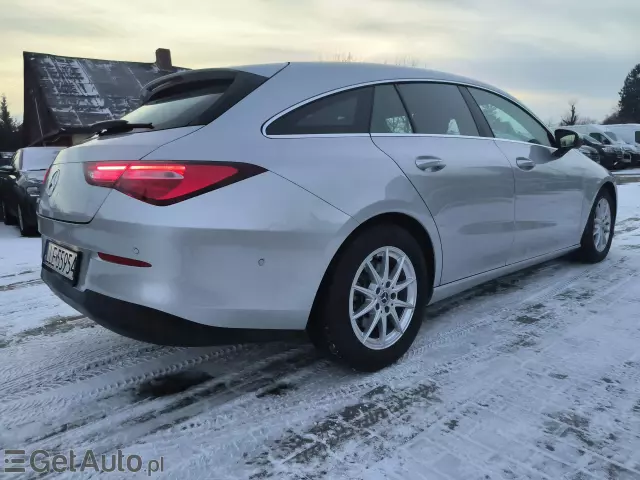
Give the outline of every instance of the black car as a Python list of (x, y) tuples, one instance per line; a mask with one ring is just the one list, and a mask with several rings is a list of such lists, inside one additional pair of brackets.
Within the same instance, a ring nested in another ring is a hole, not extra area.
[(590, 146), (586, 145), (583, 144), (579, 149), (579, 151), (592, 160), (597, 163), (600, 164), (600, 154), (599, 156), (598, 150)]
[(59, 147), (29, 147), (16, 151), (10, 164), (0, 166), (0, 213), (6, 225), (18, 224), (22, 236), (29, 236), (38, 234), (36, 208), (45, 174), (58, 153), (63, 149)]
[(593, 148), (598, 151), (601, 165), (609, 170), (615, 170), (625, 168), (629, 166), (628, 162), (624, 162), (624, 153), (622, 149), (612, 145), (605, 145), (591, 136), (582, 134), (579, 134), (583, 142), (583, 145)]

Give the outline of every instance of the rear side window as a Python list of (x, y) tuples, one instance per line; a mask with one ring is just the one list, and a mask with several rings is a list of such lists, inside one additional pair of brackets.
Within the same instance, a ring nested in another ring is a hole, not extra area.
[(413, 131), (409, 117), (404, 107), (395, 87), (392, 85), (381, 85), (375, 87), (371, 124), (371, 133), (411, 134)]
[(372, 91), (372, 87), (366, 87), (339, 93), (325, 97), (302, 106), (284, 115), (269, 125), (266, 130), (266, 135), (301, 135), (324, 134), (347, 134), (368, 133)]
[(416, 133), (425, 134), (458, 135), (475, 136), (479, 135), (477, 127), (469, 109), (458, 87), (454, 85), (430, 83), (408, 83), (398, 85), (399, 91), (409, 112)]
[(221, 84), (203, 89), (188, 91), (150, 101), (121, 118), (131, 123), (151, 123), (156, 130), (175, 128), (193, 125), (203, 125), (209, 122), (202, 115), (217, 103), (228, 88), (230, 83), (226, 82)]

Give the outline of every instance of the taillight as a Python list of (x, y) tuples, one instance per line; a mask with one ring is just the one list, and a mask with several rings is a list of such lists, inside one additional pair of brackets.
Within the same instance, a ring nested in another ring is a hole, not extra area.
[(46, 187), (47, 180), (51, 167), (49, 167), (45, 172), (43, 180), (43, 185), (45, 185)]
[(150, 204), (161, 206), (170, 205), (239, 181), (264, 172), (263, 168), (254, 165), (241, 163), (222, 163), (168, 162), (86, 162), (84, 166), (84, 172), (87, 183), (97, 186), (115, 189), (125, 194)]

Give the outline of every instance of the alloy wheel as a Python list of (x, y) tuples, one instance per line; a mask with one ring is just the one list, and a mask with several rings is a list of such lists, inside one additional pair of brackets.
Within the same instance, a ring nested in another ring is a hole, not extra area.
[(607, 199), (603, 197), (599, 201), (596, 207), (593, 224), (593, 239), (595, 248), (598, 252), (602, 252), (608, 244), (611, 233), (611, 211), (609, 203)]
[(368, 256), (361, 264), (352, 283), (349, 300), (349, 311), (352, 328), (359, 341), (368, 348), (378, 350), (389, 348), (400, 339), (410, 324), (415, 310), (418, 290), (415, 269), (409, 257), (397, 247), (387, 246), (378, 249)]

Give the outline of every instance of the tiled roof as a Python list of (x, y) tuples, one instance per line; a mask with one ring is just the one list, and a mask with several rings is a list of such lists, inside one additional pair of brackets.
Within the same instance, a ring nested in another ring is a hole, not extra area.
[(24, 59), (42, 90), (47, 105), (59, 127), (82, 127), (104, 120), (117, 119), (139, 106), (139, 99), (142, 86), (151, 81), (168, 74), (186, 69), (176, 68), (170, 71), (161, 70), (153, 63), (128, 62), (67, 57), (38, 53), (24, 52)]

